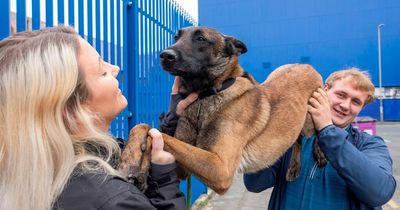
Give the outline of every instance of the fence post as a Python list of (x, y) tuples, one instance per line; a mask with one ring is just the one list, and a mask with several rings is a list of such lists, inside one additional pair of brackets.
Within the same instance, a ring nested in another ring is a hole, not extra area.
[(2, 0), (0, 4), (0, 8), (7, 8), (7, 10), (3, 9), (3, 12), (0, 12), (0, 25), (3, 27), (0, 27), (0, 40), (5, 38), (9, 36), (10, 34), (10, 0)]
[(131, 0), (124, 0), (124, 23), (123, 27), (124, 37), (124, 55), (124, 59), (127, 78), (130, 82), (127, 88), (127, 94), (129, 99), (128, 108), (128, 128), (134, 127), (137, 122), (137, 106), (136, 85), (137, 81), (133, 78), (136, 78), (137, 62), (137, 47), (136, 43), (137, 37), (137, 14), (138, 16), (137, 7), (137, 1)]

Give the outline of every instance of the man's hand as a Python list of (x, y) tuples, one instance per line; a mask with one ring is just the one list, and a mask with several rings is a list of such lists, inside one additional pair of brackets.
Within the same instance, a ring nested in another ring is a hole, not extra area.
[(155, 164), (162, 165), (170, 164), (175, 162), (175, 158), (171, 153), (164, 151), (164, 142), (161, 134), (157, 129), (151, 128), (153, 129), (150, 129), (148, 134), (152, 137), (152, 145), (151, 158), (151, 162)]
[(315, 91), (309, 100), (308, 109), (308, 111), (311, 115), (314, 123), (315, 129), (319, 131), (325, 127), (331, 124), (333, 124), (332, 122), (331, 107), (327, 93), (321, 88), (320, 88), (316, 91)]
[[(188, 106), (196, 100), (197, 100), (198, 96), (198, 93), (191, 93), (184, 99), (178, 102), (178, 103), (175, 110), (178, 116), (180, 116)], [(171, 95), (178, 94), (179, 88), (181, 84), (181, 77), (177, 76), (178, 77), (175, 77), (174, 83), (172, 87)]]

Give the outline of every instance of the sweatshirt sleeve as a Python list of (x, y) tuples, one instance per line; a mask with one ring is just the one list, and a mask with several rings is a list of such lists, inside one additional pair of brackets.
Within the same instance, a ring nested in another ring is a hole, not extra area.
[(171, 136), (174, 136), (179, 118), (179, 117), (176, 112), (176, 108), (178, 103), (182, 100), (183, 96), (179, 94), (178, 94), (171, 95), (171, 96), (168, 114), (162, 113), (160, 116), (160, 121), (159, 130), (164, 133), (165, 133)]
[(349, 140), (349, 134), (343, 129), (330, 125), (322, 130), (318, 135), (318, 141), (320, 146), (326, 157), (339, 174), (346, 182), (349, 187), (358, 199), (369, 206), (380, 206), (386, 203), (393, 196), (396, 186), (396, 182), (392, 174), (392, 161), (387, 147), (382, 138), (375, 136), (362, 136), (362, 141), (358, 149)]
[(257, 193), (265, 190), (274, 186), (279, 175), (279, 171), (282, 164), (281, 164), (283, 156), (273, 165), (267, 168), (266, 168), (254, 173), (245, 173), (243, 177), (245, 186), (248, 191)]
[(187, 208), (184, 195), (179, 189), (179, 180), (176, 172), (177, 164), (173, 163), (174, 164), (163, 165), (151, 164), (150, 176), (148, 181), (149, 187), (145, 193), (149, 199), (152, 205), (159, 209), (184, 210), (188, 209)]

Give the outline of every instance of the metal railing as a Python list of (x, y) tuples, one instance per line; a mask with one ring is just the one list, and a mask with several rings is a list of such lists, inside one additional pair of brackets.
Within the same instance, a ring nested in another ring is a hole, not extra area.
[[(173, 42), (173, 36), (179, 28), (198, 24), (173, 0), (48, 0), (1, 0), (0, 5), (1, 10), (0, 17), (0, 40), (12, 34), (12, 25), (16, 31), (34, 30), (57, 25), (70, 25), (97, 50), (104, 60), (119, 66), (121, 70), (118, 79), (123, 93), (129, 101), (129, 105), (112, 123), (110, 131), (116, 137), (127, 139), (130, 129), (137, 123), (147, 123), (154, 127), (158, 126), (159, 122), (158, 118), (161, 112), (167, 111), (173, 77), (162, 70), (159, 64), (159, 53)], [(205, 186), (201, 186), (201, 191), (206, 190)]]

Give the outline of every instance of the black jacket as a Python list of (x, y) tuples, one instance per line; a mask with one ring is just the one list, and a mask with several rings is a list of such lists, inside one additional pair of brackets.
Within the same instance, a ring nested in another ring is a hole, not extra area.
[(53, 207), (54, 210), (123, 210), (127, 209), (134, 210), (171, 209), (187, 209), (183, 193), (179, 189), (179, 180), (177, 179), (175, 169), (177, 164), (162, 165), (164, 166), (152, 164), (151, 169), (149, 183), (149, 187), (145, 194), (140, 191), (133, 185), (118, 177), (110, 176), (100, 172), (88, 172), (84, 173), (77, 171), (74, 172), (64, 190)]

